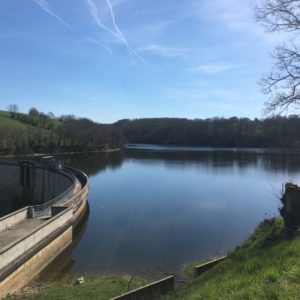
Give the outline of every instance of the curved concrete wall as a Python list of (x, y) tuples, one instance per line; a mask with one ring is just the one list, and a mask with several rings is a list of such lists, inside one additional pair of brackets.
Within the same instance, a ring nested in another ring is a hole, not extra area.
[[(72, 228), (80, 219), (83, 216), (87, 206), (87, 198), (89, 190), (88, 177), (80, 171), (75, 169), (68, 168), (74, 173), (82, 185), (62, 206), (52, 206), (52, 217), (47, 219), (28, 219), (31, 220), (41, 222), (37, 227), (25, 233), (21, 236), (5, 245), (0, 248), (0, 298), (19, 289), (29, 282), (65, 249), (72, 243)], [(22, 223), (27, 222), (28, 214), (27, 212), (30, 207), (26, 207), (0, 219), (0, 238), (5, 235), (11, 227), (13, 231), (17, 226), (22, 227)]]
[(39, 243), (53, 232), (59, 228), (63, 226), (69, 222), (71, 224), (73, 216), (73, 212), (71, 207), (66, 209), (61, 213), (52, 218), (39, 226), (32, 231), (26, 234), (18, 239), (7, 245), (4, 248), (0, 249), (0, 270), (7, 266), (16, 259), (28, 251), (33, 247)]
[(0, 163), (0, 217), (6, 215), (23, 207), (34, 205), (42, 204), (59, 195), (73, 184), (74, 180), (66, 174), (53, 170), (46, 169), (39, 167), (34, 167), (30, 168), (29, 176), (30, 178), (30, 185), (21, 186), (21, 169), (19, 165), (15, 163)]
[(61, 253), (72, 243), (72, 227), (70, 227), (60, 234), (54, 239), (48, 243), (33, 255), (21, 264), (15, 268), (14, 272), (11, 273), (2, 280), (0, 280), (0, 300), (8, 294), (11, 294), (23, 287), (31, 281), (48, 265)]

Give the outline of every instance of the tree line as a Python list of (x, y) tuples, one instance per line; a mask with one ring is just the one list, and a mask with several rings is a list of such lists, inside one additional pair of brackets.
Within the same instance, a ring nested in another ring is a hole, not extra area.
[(260, 120), (261, 119), (236, 118), (238, 117), (226, 118), (195, 119), (193, 120), (172, 118), (168, 118), (125, 120), (118, 121), (116, 124), (123, 133), (128, 143), (143, 143), (173, 145), (206, 146), (217, 147), (255, 147), (296, 148), (300, 148), (300, 118), (296, 115), (292, 115), (288, 117), (277, 116)]
[[(43, 112), (39, 112), (36, 108), (30, 108), (30, 109), (28, 113), (29, 114), (19, 113), (17, 108), (16, 108), (8, 110), (10, 111), (11, 118), (15, 119), (22, 122), (35, 126), (46, 129), (52, 129), (54, 128), (57, 121), (54, 114), (51, 112), (47, 113), (49, 114), (44, 114)], [(9, 108), (11, 107), (10, 105)]]
[(55, 153), (91, 151), (122, 147), (125, 143), (140, 143), (193, 146), (231, 147), (300, 148), (300, 119), (296, 114), (287, 117), (279, 116), (263, 119), (254, 119), (233, 117), (229, 118), (190, 119), (170, 118), (155, 118), (128, 120), (124, 119), (110, 125), (96, 123), (86, 118), (78, 118), (72, 115), (64, 115), (56, 118), (53, 114), (44, 114), (34, 108), (29, 110), (29, 114), (22, 114), (15, 110), (10, 112), (10, 118), (28, 126), (0, 126), (0, 153), (5, 154)]

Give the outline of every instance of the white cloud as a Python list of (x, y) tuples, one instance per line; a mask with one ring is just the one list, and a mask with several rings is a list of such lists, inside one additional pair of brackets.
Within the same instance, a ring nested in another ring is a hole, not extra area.
[[(192, 108), (199, 117), (203, 111), (204, 113), (203, 117), (222, 116), (230, 116), (234, 115), (241, 116), (247, 116), (251, 117), (248, 112), (252, 112), (255, 115), (259, 114), (260, 110), (260, 96), (251, 88), (247, 94), (243, 90), (238, 90), (233, 87), (219, 87), (210, 81), (195, 82), (197, 81), (184, 85), (170, 86), (166, 87), (163, 93), (165, 98), (180, 103), (184, 103), (186, 107)], [(241, 105), (241, 99), (243, 99), (243, 104)]]
[(234, 66), (229, 64), (216, 64), (214, 65), (200, 65), (196, 67), (189, 69), (191, 71), (195, 72), (212, 73), (219, 73), (224, 72), (233, 68), (234, 68)]
[(140, 28), (141, 32), (146, 33), (148, 37), (150, 35), (157, 36), (162, 35), (169, 26), (175, 23), (175, 21), (170, 20), (168, 21), (163, 21), (145, 25)]
[(193, 8), (198, 17), (203, 20), (208, 20), (211, 22), (216, 23), (220, 22), (228, 28), (232, 30), (241, 32), (249, 37), (249, 40), (253, 38), (258, 38), (268, 43), (272, 44), (276, 44), (284, 41), (291, 36), (287, 34), (278, 32), (273, 34), (265, 33), (263, 28), (256, 22), (253, 9), (252, 8), (253, 0), (219, 0), (200, 2), (196, 0), (194, 3)]
[(58, 15), (56, 14), (51, 10), (49, 5), (47, 1), (45, 0), (33, 0), (36, 4), (48, 14), (53, 17), (57, 20), (62, 24), (68, 28), (68, 29), (73, 31), (74, 30), (72, 26), (71, 26)]
[(188, 49), (181, 47), (170, 47), (162, 45), (154, 44), (151, 44), (137, 48), (137, 51), (140, 52), (151, 52), (157, 55), (163, 56), (166, 57), (182, 57), (186, 55), (188, 51)]

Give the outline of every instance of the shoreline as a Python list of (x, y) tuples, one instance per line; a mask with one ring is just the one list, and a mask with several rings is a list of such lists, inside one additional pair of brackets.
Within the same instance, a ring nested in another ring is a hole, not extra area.
[(124, 149), (143, 150), (151, 150), (151, 147), (164, 147), (168, 150), (167, 148), (171, 149), (174, 148), (183, 148), (183, 150), (191, 150), (197, 152), (197, 149), (206, 150), (214, 150), (221, 151), (219, 150), (230, 151), (289, 151), (299, 151), (300, 148), (268, 148), (246, 147), (236, 147), (206, 146), (199, 146), (183, 145), (161, 144), (145, 144), (133, 143), (129, 143), (120, 148), (116, 148), (99, 150), (83, 151), (54, 152), (35, 153), (25, 154), (10, 154), (0, 155), (0, 159), (3, 158), (9, 158), (32, 157), (54, 156), (73, 155), (79, 154), (102, 153), (109, 153), (116, 152), (120, 151)]
[(9, 158), (28, 157), (35, 157), (52, 156), (71, 155), (81, 154), (98, 153), (108, 153), (117, 152), (122, 150), (122, 148), (115, 148), (111, 149), (102, 150), (84, 151), (80, 151), (62, 152), (44, 153), (40, 153), (22, 154), (14, 154), (0, 155), (0, 158)]

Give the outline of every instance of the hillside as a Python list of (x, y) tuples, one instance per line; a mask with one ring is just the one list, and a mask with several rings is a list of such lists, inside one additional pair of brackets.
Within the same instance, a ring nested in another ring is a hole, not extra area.
[(6, 111), (0, 110), (0, 127), (8, 126), (11, 127), (25, 129), (29, 126), (32, 126), (29, 124), (16, 119), (12, 118), (10, 113)]
[(57, 118), (45, 114), (35, 109), (30, 109), (32, 110), (29, 114), (19, 113), (11, 113), (4, 111), (0, 111), (0, 155), (48, 153), (57, 153), (95, 151), (100, 151), (110, 148), (120, 148), (124, 143), (124, 139), (120, 130), (116, 127), (112, 125), (105, 125), (97, 123), (85, 118), (78, 118), (72, 115), (68, 115)]

